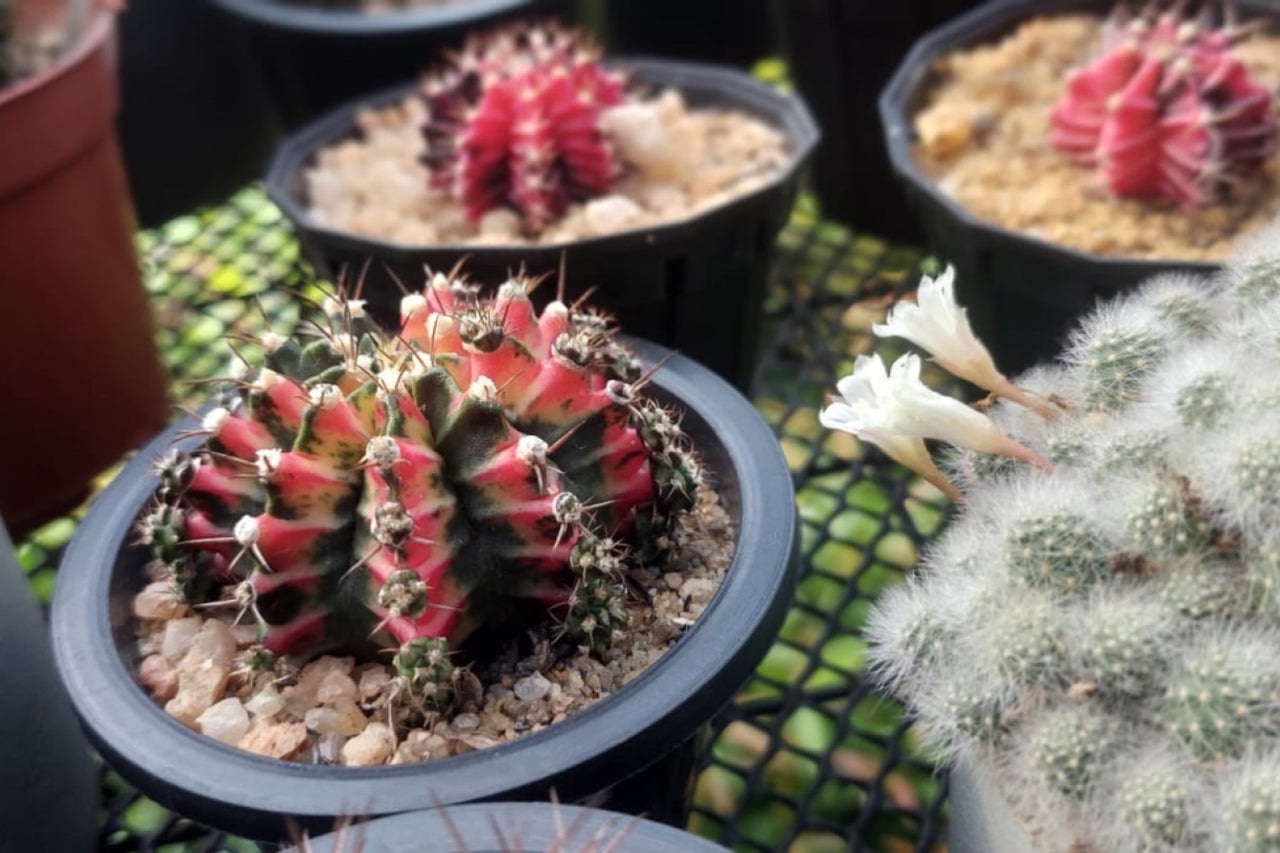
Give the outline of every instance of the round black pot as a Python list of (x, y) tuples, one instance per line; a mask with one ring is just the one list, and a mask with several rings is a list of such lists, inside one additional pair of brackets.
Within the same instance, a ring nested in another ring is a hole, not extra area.
[[(1071, 322), (1092, 308), (1097, 300), (1109, 298), (1157, 273), (1175, 271), (1207, 274), (1219, 265), (1197, 261), (1160, 261), (1103, 257), (1063, 247), (978, 220), (949, 198), (917, 166), (911, 149), (914, 140), (913, 119), (934, 84), (933, 68), (937, 58), (952, 51), (1001, 38), (1031, 15), (1088, 10), (1104, 16), (1113, 5), (1111, 0), (1005, 0), (990, 3), (930, 33), (915, 45), (881, 95), (880, 108), (884, 134), (894, 170), (902, 181), (935, 253), (956, 267), (958, 299), (969, 308), (975, 329), (992, 350), (999, 365), (1007, 371), (1019, 371), (1060, 351)], [(1244, 18), (1276, 12), (1276, 6), (1263, 0), (1240, 0), (1235, 5)]]
[(98, 781), (89, 750), (54, 667), (47, 626), (14, 555), (12, 544), (0, 521), (0, 649), (0, 705), (6, 722), (0, 732), (0, 766), (4, 767), (4, 782), (0, 786), (0, 849), (16, 851), (64, 851), (68, 853), (86, 853), (96, 848)]
[(780, 0), (786, 54), (791, 78), (813, 110), (824, 135), (814, 156), (812, 185), (825, 218), (836, 219), (878, 235), (905, 241), (919, 241), (922, 230), (889, 166), (889, 159), (882, 136), (870, 131), (879, 121), (876, 104), (879, 93), (913, 42), (926, 31), (981, 3), (975, 0)]
[(603, 810), (547, 803), (502, 803), (474, 804), (397, 815), (366, 823), (310, 840), (306, 847), (291, 848), (284, 853), (349, 853), (361, 842), (366, 850), (382, 853), (422, 853), (425, 839), (436, 839), (434, 850), (468, 853), (536, 853), (540, 851), (609, 851), (613, 853), (724, 853), (725, 848), (672, 827)]
[(572, 0), (459, 0), (441, 5), (372, 14), (354, 10), (318, 8), (283, 0), (209, 0), (244, 26), (262, 79), (286, 127), (295, 127), (325, 110), (359, 94), (415, 76), (445, 48), (459, 47), (469, 30), (520, 18), (567, 14)]
[[(746, 679), (773, 640), (787, 608), (795, 581), (797, 527), (791, 478), (774, 436), (747, 401), (712, 372), (676, 354), (655, 373), (651, 387), (659, 400), (685, 409), (684, 424), (738, 532), (735, 553), (722, 585), (701, 617), (661, 658), (626, 686), (567, 720), (493, 748), (436, 761), (377, 768), (319, 766), (269, 759), (228, 747), (186, 728), (159, 709), (133, 680), (138, 657), (130, 614), (131, 598), (146, 582), (147, 553), (134, 542), (133, 522), (158, 484), (151, 465), (193, 421), (176, 424), (145, 447), (96, 500), (61, 562), (52, 613), (54, 645), (59, 668), (89, 736), (111, 766), (149, 796), (186, 817), (241, 835), (270, 840), (286, 838), (289, 816), (313, 833), (330, 831), (339, 816), (388, 814), (473, 801), (500, 799), (547, 800), (553, 788), (565, 802), (577, 801), (630, 778), (630, 792), (605, 804), (640, 811), (665, 808), (663, 798), (683, 797), (690, 782), (686, 743)], [(650, 343), (634, 342), (637, 355), (650, 364), (671, 353)], [(671, 776), (683, 766), (683, 779)]]
[[(359, 272), (369, 259), (362, 295), (371, 300), (371, 310), (387, 318), (396, 315), (401, 291), (396, 281), (417, 281), (424, 266), (446, 271), (466, 257), (468, 274), (479, 280), (503, 280), (510, 270), (522, 267), (534, 274), (556, 271), (565, 258), (569, 301), (594, 287), (591, 303), (622, 318), (627, 332), (662, 343), (704, 364), (745, 390), (755, 361), (760, 319), (773, 244), (793, 205), (802, 166), (818, 141), (818, 130), (804, 104), (732, 68), (646, 59), (619, 63), (637, 84), (680, 89), (690, 106), (734, 108), (758, 117), (787, 135), (792, 150), (789, 164), (773, 181), (732, 201), (679, 222), (571, 242), (535, 246), (405, 245), (334, 230), (317, 224), (309, 213), (304, 174), (319, 150), (356, 134), (355, 116), (360, 109), (400, 102), (412, 89), (404, 85), (346, 105), (300, 130), (281, 145), (266, 175), (266, 191), (296, 225), (306, 253), (321, 274), (332, 277), (345, 268)], [(543, 287), (533, 299), (552, 299), (555, 287)]]

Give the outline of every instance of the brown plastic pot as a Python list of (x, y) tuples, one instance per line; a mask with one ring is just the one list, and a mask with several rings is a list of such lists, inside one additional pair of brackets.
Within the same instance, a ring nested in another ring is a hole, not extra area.
[(6, 283), (0, 289), (0, 317), (6, 318), (6, 333), (0, 337), (0, 398), (7, 413), (0, 448), (0, 512), (16, 535), (82, 499), (93, 476), (166, 422), (166, 376), (156, 357), (148, 303), (142, 289), (133, 244), (135, 225), (113, 126), (118, 104), (114, 76), (114, 16), (99, 10), (87, 20), (79, 41), (49, 69), (0, 89), (0, 265)]

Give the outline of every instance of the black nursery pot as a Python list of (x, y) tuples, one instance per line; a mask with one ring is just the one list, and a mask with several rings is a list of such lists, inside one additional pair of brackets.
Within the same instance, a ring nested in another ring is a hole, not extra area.
[(793, 82), (812, 108), (824, 135), (814, 156), (812, 185), (824, 216), (894, 239), (917, 242), (923, 234), (901, 187), (893, 175), (883, 139), (871, 129), (878, 124), (877, 101), (880, 91), (915, 40), (926, 31), (982, 3), (978, 0), (781, 0), (780, 5), (788, 66)]
[(734, 554), (721, 586), (701, 616), (664, 655), (627, 685), (564, 721), (495, 747), (446, 759), (376, 768), (308, 765), (256, 756), (202, 736), (167, 716), (134, 680), (138, 654), (130, 612), (132, 598), (146, 583), (147, 550), (135, 543), (134, 522), (159, 483), (151, 467), (194, 422), (177, 423), (146, 446), (95, 501), (61, 562), (52, 611), (54, 648), (60, 672), (90, 739), (113, 768), (149, 796), (185, 817), (240, 835), (267, 840), (286, 839), (290, 816), (314, 834), (329, 831), (342, 815), (377, 816), (478, 800), (547, 800), (553, 788), (562, 800), (572, 803), (621, 783), (630, 792), (605, 801), (610, 808), (664, 811), (664, 799), (687, 800), (692, 737), (746, 680), (777, 634), (795, 584), (797, 527), (792, 480), (774, 436), (746, 399), (703, 366), (652, 344), (630, 341), (643, 362), (651, 364), (669, 356), (649, 385), (658, 400), (684, 409), (683, 424), (738, 533)]
[[(1220, 265), (1203, 261), (1149, 260), (1104, 257), (1064, 247), (976, 219), (945, 194), (917, 165), (913, 154), (914, 118), (935, 84), (934, 64), (940, 57), (954, 51), (998, 40), (1032, 15), (1085, 11), (1106, 15), (1112, 7), (1112, 0), (1006, 0), (986, 5), (930, 33), (915, 45), (881, 95), (880, 108), (885, 139), (894, 169), (904, 185), (935, 254), (956, 267), (958, 300), (968, 308), (977, 332), (988, 345), (1002, 369), (1016, 372), (1057, 354), (1073, 321), (1091, 309), (1098, 300), (1109, 298), (1155, 274), (1165, 272), (1186, 272), (1204, 275), (1218, 269)], [(1245, 18), (1268, 13), (1274, 18), (1276, 9), (1262, 0), (1241, 0), (1235, 5)]]
[(324, 8), (296, 0), (208, 0), (243, 25), (261, 76), (285, 126), (291, 128), (348, 99), (418, 74), (431, 57), (439, 55), (444, 48), (459, 47), (468, 30), (518, 18), (566, 14), (572, 8), (571, 0), (463, 0), (418, 8), (369, 13), (354, 9)]
[[(319, 150), (356, 135), (355, 116), (360, 109), (397, 104), (413, 89), (404, 85), (344, 106), (308, 126), (281, 144), (266, 177), (266, 190), (298, 228), (305, 253), (321, 274), (333, 277), (345, 269), (365, 275), (362, 295), (370, 300), (373, 313), (389, 323), (397, 314), (401, 290), (397, 280), (416, 287), (424, 266), (447, 271), (465, 257), (467, 273), (476, 280), (501, 280), (522, 266), (532, 274), (554, 273), (565, 259), (568, 301), (592, 288), (591, 305), (619, 316), (627, 332), (665, 344), (715, 370), (745, 390), (756, 358), (758, 334), (771, 254), (777, 233), (787, 221), (798, 187), (801, 168), (818, 140), (818, 130), (802, 101), (780, 93), (734, 68), (645, 59), (618, 63), (637, 85), (679, 89), (691, 107), (738, 109), (759, 118), (786, 135), (791, 150), (788, 165), (772, 181), (729, 202), (677, 222), (571, 242), (531, 246), (405, 245), (340, 231), (317, 224), (309, 212), (305, 176)], [(555, 286), (544, 286), (532, 295), (535, 301), (553, 298)]]
[(443, 846), (432, 849), (455, 850), (459, 853), (507, 853), (511, 851), (596, 850), (618, 853), (724, 853), (725, 848), (673, 827), (602, 810), (545, 803), (500, 803), (468, 805), (397, 815), (373, 821), (310, 840), (306, 848), (291, 848), (284, 853), (348, 853), (356, 843), (364, 843), (364, 849), (386, 853), (421, 853), (425, 839), (442, 839)]

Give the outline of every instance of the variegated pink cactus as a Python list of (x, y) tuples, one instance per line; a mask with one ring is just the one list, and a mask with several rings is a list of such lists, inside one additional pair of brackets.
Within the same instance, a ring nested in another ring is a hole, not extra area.
[(259, 626), (257, 666), (277, 655), (362, 644), (371, 636), (397, 648), (396, 666), (427, 696), (445, 679), (449, 652), (481, 624), (497, 620), (516, 626), (550, 611), (580, 643), (603, 647), (626, 619), (621, 566), (633, 557), (650, 559), (669, 546), (679, 518), (693, 503), (701, 474), (673, 414), (642, 394), (645, 379), (600, 316), (553, 301), (538, 315), (527, 296), (530, 280), (511, 280), (489, 299), (459, 281), (437, 276), (423, 293), (404, 297), (399, 333), (385, 336), (365, 318), (359, 301), (334, 306), (332, 331), (304, 345), (274, 335), (263, 339), (264, 366), (239, 370), (235, 403), (205, 416), (200, 447), (165, 460), (157, 501), (139, 528), (163, 573), (195, 604), (224, 603)]
[(1232, 23), (1216, 28), (1203, 15), (1193, 20), (1181, 18), (1176, 11), (1159, 12), (1153, 7), (1134, 17), (1120, 8), (1107, 20), (1102, 53), (1088, 65), (1070, 73), (1063, 94), (1051, 112), (1051, 143), (1086, 165), (1095, 168), (1104, 185), (1118, 196), (1168, 199), (1190, 206), (1219, 199), (1233, 183), (1257, 167), (1275, 151), (1277, 121), (1275, 95), (1253, 79), (1232, 48), (1248, 30)]
[(427, 149), (424, 155), (432, 184), (458, 198), (472, 223), (494, 208), (508, 206), (520, 214), (528, 230), (538, 232), (570, 204), (606, 193), (619, 169), (612, 145), (599, 126), (600, 111), (623, 99), (623, 78), (599, 65), (597, 48), (575, 33), (550, 26), (503, 29), (471, 39), (460, 53), (451, 57), (446, 67), (428, 76), (422, 85), (428, 113), (424, 128)]

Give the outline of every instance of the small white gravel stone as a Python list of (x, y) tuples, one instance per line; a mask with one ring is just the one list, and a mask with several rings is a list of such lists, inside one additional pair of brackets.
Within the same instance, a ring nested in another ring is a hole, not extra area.
[(682, 597), (690, 599), (695, 603), (704, 604), (711, 598), (715, 591), (716, 587), (715, 583), (709, 579), (703, 578), (691, 578), (680, 585), (679, 592)]
[(471, 713), (463, 713), (455, 716), (451, 724), (452, 728), (457, 731), (468, 731), (476, 729), (479, 725), (480, 721), (479, 717), (475, 714)]
[(207, 736), (228, 744), (237, 744), (249, 730), (250, 726), (249, 714), (238, 698), (232, 697), (220, 701), (211, 706), (196, 718), (196, 723), (202, 733)]
[(613, 194), (590, 201), (585, 205), (584, 214), (588, 229), (595, 234), (609, 234), (624, 230), (643, 215), (643, 211), (635, 202), (624, 196)]
[(140, 619), (173, 619), (185, 614), (188, 608), (181, 595), (169, 581), (157, 581), (148, 585), (134, 598), (133, 605), (134, 615)]
[(552, 684), (540, 673), (535, 673), (517, 681), (514, 686), (515, 695), (520, 701), (529, 702), (536, 701), (546, 696)]
[(358, 697), (358, 689), (356, 683), (345, 673), (339, 670), (334, 670), (327, 673), (321, 682), (316, 693), (317, 700), (323, 704), (332, 705), (344, 700), (354, 702)]
[(393, 734), (385, 724), (373, 721), (359, 734), (347, 741), (341, 751), (341, 763), (350, 766), (369, 766), (383, 764), (391, 756), (395, 746)]
[(378, 666), (365, 667), (359, 674), (358, 683), (359, 696), (362, 700), (367, 701), (374, 699), (387, 687), (391, 680), (391, 674), (385, 669)]
[(229, 627), (218, 620), (208, 620), (203, 625), (178, 666), (179, 687), (176, 695), (165, 706), (165, 711), (188, 726), (194, 726), (198, 717), (221, 698), (231, 672), (236, 646)]
[(673, 572), (671, 573), (667, 573), (664, 577), (664, 582), (669, 588), (674, 590), (679, 589), (682, 583), (684, 583), (684, 576), (679, 573)]
[(521, 221), (519, 215), (513, 211), (505, 208), (496, 208), (481, 216), (478, 225), (479, 234), (487, 236), (514, 237), (520, 233), (521, 227)]
[(151, 654), (140, 663), (138, 675), (140, 683), (149, 690), (153, 698), (162, 701), (166, 701), (172, 698), (176, 694), (178, 687), (178, 673), (172, 664), (160, 654)]
[(676, 165), (671, 141), (658, 104), (650, 102), (646, 103), (624, 103), (604, 111), (600, 118), (600, 127), (610, 135), (624, 159), (637, 166), (652, 177), (667, 178), (673, 175)]
[(251, 697), (246, 704), (246, 709), (256, 717), (270, 718), (281, 712), (286, 706), (276, 687), (272, 684), (268, 684)]
[(361, 732), (367, 724), (367, 718), (356, 704), (348, 700), (340, 700), (333, 705), (313, 708), (304, 714), (304, 723), (308, 729), (319, 734), (336, 734), (345, 737), (353, 736)]
[(183, 658), (191, 646), (200, 630), (203, 620), (198, 616), (170, 620), (165, 625), (160, 651), (163, 656), (172, 663), (177, 663)]

